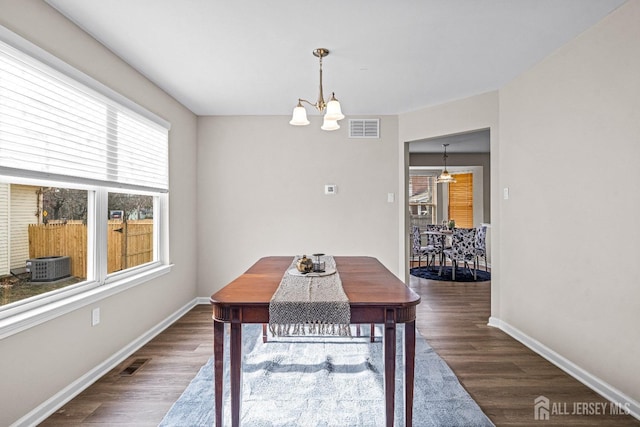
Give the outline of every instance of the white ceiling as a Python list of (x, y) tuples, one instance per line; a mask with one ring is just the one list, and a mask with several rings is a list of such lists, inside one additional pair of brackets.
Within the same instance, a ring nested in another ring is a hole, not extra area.
[(195, 113), (199, 115), (289, 115), (300, 97), (315, 102), (318, 95), (318, 60), (312, 54), (313, 48), (324, 47), (332, 51), (323, 63), (325, 98), (334, 90), (346, 115), (378, 115), (397, 114), (498, 89), (621, 5), (625, 0), (328, 0), (318, 1), (280, 0), (45, 0)]

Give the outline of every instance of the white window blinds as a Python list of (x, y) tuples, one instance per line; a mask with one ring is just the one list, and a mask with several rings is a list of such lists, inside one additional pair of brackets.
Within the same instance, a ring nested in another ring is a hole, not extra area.
[(56, 177), (64, 180), (85, 183), (99, 183), (123, 188), (168, 191), (168, 129), (137, 113), (60, 72), (0, 41), (0, 169), (26, 171), (26, 175), (42, 178)]

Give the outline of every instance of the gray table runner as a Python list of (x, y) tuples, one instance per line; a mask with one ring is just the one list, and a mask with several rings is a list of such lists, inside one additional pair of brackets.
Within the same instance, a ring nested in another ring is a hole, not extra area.
[[(304, 335), (309, 334), (350, 336), (350, 306), (348, 298), (344, 292), (338, 270), (333, 274), (324, 276), (302, 275), (292, 275), (287, 272), (294, 268), (299, 257), (295, 257), (291, 265), (285, 273), (278, 288), (271, 299), (269, 309), (269, 326), (271, 333), (275, 336)], [(327, 271), (336, 268), (335, 260), (330, 256), (322, 256)]]

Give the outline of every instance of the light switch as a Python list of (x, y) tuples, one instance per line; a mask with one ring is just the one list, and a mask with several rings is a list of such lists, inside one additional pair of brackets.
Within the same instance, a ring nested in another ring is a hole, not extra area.
[(99, 308), (94, 308), (92, 311), (92, 326), (95, 326), (99, 324), (100, 322), (100, 308), (98, 307)]
[(508, 200), (509, 198), (509, 188), (507, 187), (506, 186), (503, 190), (503, 196), (504, 200)]
[(388, 193), (387, 196), (387, 202), (389, 203), (393, 203), (395, 200), (395, 194), (393, 193)]

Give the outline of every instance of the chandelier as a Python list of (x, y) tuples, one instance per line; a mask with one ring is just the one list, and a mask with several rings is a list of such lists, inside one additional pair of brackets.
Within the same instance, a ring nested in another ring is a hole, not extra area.
[(442, 144), (444, 148), (443, 161), (444, 159), (444, 168), (443, 172), (439, 175), (436, 181), (436, 183), (456, 183), (456, 181), (454, 177), (448, 172), (447, 167), (447, 146), (450, 144)]
[(324, 48), (318, 48), (313, 51), (313, 55), (319, 58), (319, 94), (318, 99), (314, 104), (304, 99), (299, 98), (297, 106), (294, 108), (292, 118), (290, 124), (296, 126), (304, 126), (310, 123), (307, 118), (306, 110), (302, 103), (302, 101), (314, 107), (321, 113), (326, 111), (321, 129), (329, 131), (340, 129), (338, 122), (346, 117), (342, 114), (340, 105), (333, 92), (328, 102), (324, 101), (322, 78), (322, 58), (329, 54), (329, 50)]

